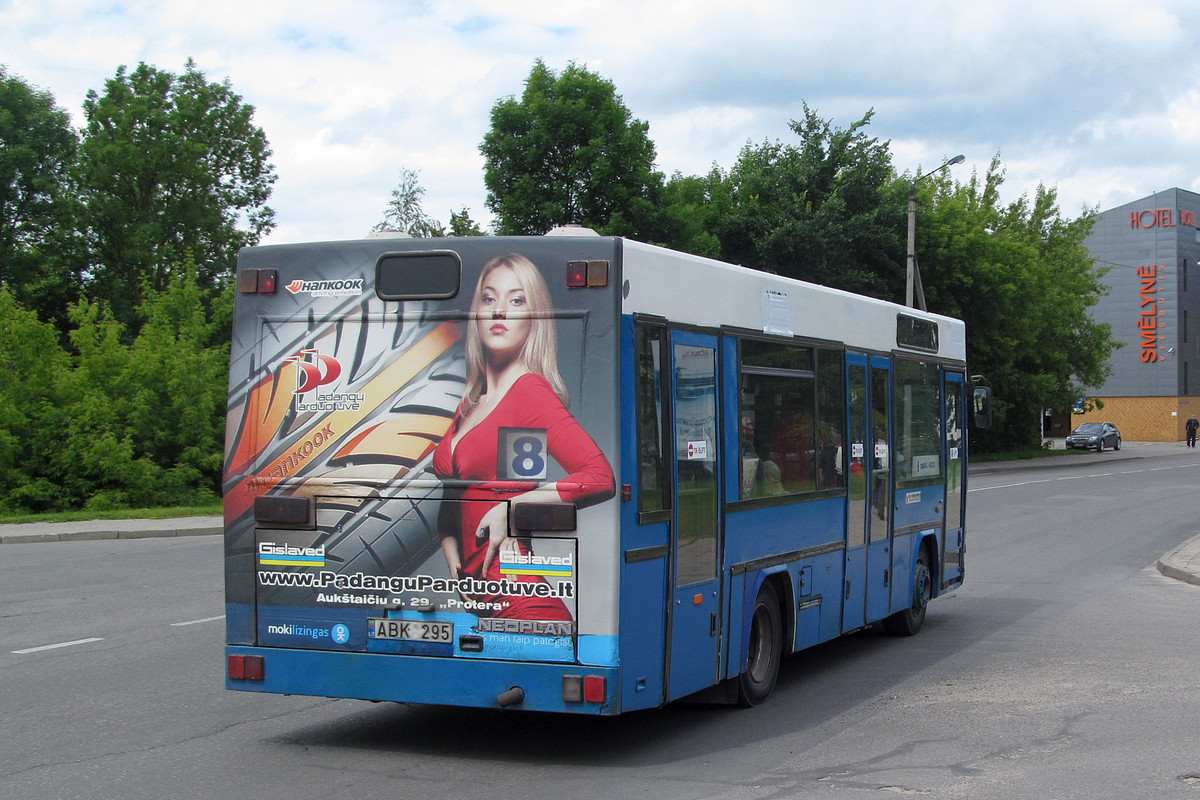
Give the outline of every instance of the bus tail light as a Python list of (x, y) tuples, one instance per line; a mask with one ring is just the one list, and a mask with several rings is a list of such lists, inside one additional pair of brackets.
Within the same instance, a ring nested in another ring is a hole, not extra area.
[(263, 656), (232, 654), (227, 657), (227, 675), (232, 680), (264, 681), (265, 676), (265, 660)]
[(607, 682), (605, 677), (601, 676), (588, 676), (584, 678), (584, 698), (585, 702), (594, 703), (602, 703), (606, 700), (607, 690)]
[(562, 677), (562, 694), (564, 702), (573, 703), (585, 702), (590, 703), (604, 703), (607, 699), (607, 679), (603, 676), (589, 676), (567, 675)]

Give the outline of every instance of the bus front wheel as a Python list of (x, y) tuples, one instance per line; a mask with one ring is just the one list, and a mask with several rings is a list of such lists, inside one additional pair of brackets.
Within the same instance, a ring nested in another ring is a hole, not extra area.
[(745, 707), (755, 706), (765, 701), (772, 691), (777, 679), (783, 652), (783, 625), (777, 594), (770, 582), (764, 582), (758, 592), (750, 622), (749, 644), (745, 668), (738, 679), (739, 703)]
[(923, 625), (928, 603), (932, 595), (932, 580), (928, 552), (925, 547), (921, 547), (915, 568), (912, 605), (908, 608), (885, 618), (883, 622), (884, 630), (889, 634), (903, 636), (912, 636), (918, 633)]

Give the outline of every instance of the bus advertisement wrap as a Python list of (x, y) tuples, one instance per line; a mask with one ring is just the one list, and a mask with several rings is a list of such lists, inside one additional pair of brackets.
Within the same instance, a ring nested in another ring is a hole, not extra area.
[[(613, 528), (615, 480), (605, 449), (614, 449), (612, 383), (583, 374), (591, 304), (612, 305), (611, 293), (568, 293), (559, 274), (553, 289), (534, 260), (515, 253), (474, 261), (464, 255), (459, 298), (386, 304), (371, 295), (369, 278), (342, 280), (336, 293), (308, 289), (324, 285), (320, 276), (288, 283), (288, 294), (249, 298), (264, 305), (255, 315), (238, 315), (234, 344), (255, 341), (242, 352), (245, 374), (232, 376), (226, 489), (227, 559), (231, 573), (253, 578), (228, 582), (229, 602), (254, 606), (254, 642), (287, 647), (562, 662), (575, 660), (581, 600), (582, 553), (604, 547), (601, 532)], [(572, 505), (579, 513), (573, 531), (515, 531), (511, 509), (520, 502)], [(304, 499), (312, 508), (303, 524), (282, 525), (255, 518), (255, 499), (276, 496)], [(616, 632), (612, 614), (593, 613), (591, 629), (599, 637)], [(366, 252), (359, 268), (366, 276), (376, 268), (378, 253)], [(582, 604), (606, 611), (612, 599), (591, 595)], [(312, 247), (310, 272), (323, 269), (320, 246)]]

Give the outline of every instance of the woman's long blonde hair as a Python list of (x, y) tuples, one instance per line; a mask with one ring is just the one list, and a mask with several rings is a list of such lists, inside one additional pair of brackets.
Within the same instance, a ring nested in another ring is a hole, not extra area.
[(529, 370), (543, 377), (548, 382), (565, 406), (569, 406), (569, 393), (557, 367), (557, 334), (552, 302), (546, 282), (537, 267), (526, 257), (514, 253), (494, 258), (485, 265), (478, 280), (471, 306), (465, 346), (467, 367), (466, 387), (463, 401), (465, 405), (475, 405), (487, 389), (486, 380), (485, 355), (477, 325), (483, 285), (491, 271), (505, 267), (512, 269), (519, 284), (525, 290), (530, 330), (520, 356)]

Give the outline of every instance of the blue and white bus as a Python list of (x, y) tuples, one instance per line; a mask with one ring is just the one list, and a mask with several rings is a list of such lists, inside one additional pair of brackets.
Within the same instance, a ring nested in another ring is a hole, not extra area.
[(544, 237), (388, 238), (247, 248), (238, 259), (224, 479), (228, 689), (244, 691), (606, 715), (656, 707), (699, 692), (753, 706), (768, 698), (784, 656), (872, 624), (909, 636), (920, 630), (929, 601), (963, 584), (968, 417), (987, 408), (986, 389), (973, 400), (963, 323), (947, 317), (582, 229), (562, 229)]

